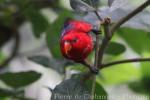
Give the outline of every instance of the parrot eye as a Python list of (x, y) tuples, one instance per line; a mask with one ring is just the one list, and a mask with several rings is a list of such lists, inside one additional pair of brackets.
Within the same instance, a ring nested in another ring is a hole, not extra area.
[(76, 43), (78, 39), (76, 38), (75, 37), (72, 41), (72, 42)]

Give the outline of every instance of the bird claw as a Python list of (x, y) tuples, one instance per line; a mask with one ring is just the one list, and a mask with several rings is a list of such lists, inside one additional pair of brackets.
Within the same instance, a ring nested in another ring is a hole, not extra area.
[(89, 68), (90, 72), (97, 75), (99, 73), (99, 69), (97, 67), (91, 66), (88, 62), (84, 60), (85, 61), (79, 62)]
[(97, 35), (102, 33), (101, 32), (100, 30), (93, 29), (91, 31), (95, 34)]
[(91, 73), (96, 74), (100, 73), (99, 72), (99, 70), (97, 68), (93, 67), (90, 69)]

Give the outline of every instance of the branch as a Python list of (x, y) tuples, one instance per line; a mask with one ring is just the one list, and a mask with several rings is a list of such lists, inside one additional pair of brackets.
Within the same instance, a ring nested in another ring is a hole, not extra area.
[[(101, 29), (100, 31), (96, 31), (96, 38), (95, 51), (95, 57), (94, 66), (93, 66), (86, 61), (81, 62), (81, 64), (82, 64), (89, 68), (91, 72), (91, 73), (96, 74), (98, 74), (98, 66), (99, 56), (98, 55), (99, 51), (100, 39)], [(96, 10), (94, 12), (98, 18), (101, 23), (102, 21), (102, 19)]]
[(97, 33), (96, 38), (95, 51), (95, 58), (94, 65), (95, 69), (99, 70), (98, 69), (99, 55), (98, 57), (100, 43), (100, 35), (98, 34)]
[(100, 21), (100, 22), (103, 21), (103, 20), (96, 10), (94, 12), (97, 17)]
[(88, 61), (84, 60), (84, 61), (78, 63), (85, 65), (84, 66), (88, 68), (89, 68), (89, 69), (92, 75), (93, 74), (98, 74), (98, 69), (97, 68), (92, 66)]
[[(132, 62), (147, 61), (150, 61), (150, 58), (146, 58), (140, 59), (141, 58), (131, 59), (123, 60), (109, 63), (107, 64), (102, 64), (103, 57), (105, 50), (107, 47), (114, 33), (120, 26), (133, 17), (140, 12), (149, 5), (150, 5), (150, 0), (148, 0), (141, 5), (126, 16), (122, 18), (115, 24), (110, 28), (110, 21), (109, 23), (107, 19), (109, 18), (104, 19), (104, 23), (102, 23), (104, 26), (105, 36), (103, 40), (102, 39), (102, 43), (99, 49), (97, 46), (99, 44), (96, 44), (95, 62), (94, 65), (98, 67), (100, 69), (101, 69), (105, 67), (111, 66), (117, 64), (127, 63)], [(103, 21), (99, 15), (97, 11), (94, 12), (100, 21), (103, 22)], [(91, 66), (85, 63), (81, 63), (89, 67), (89, 68), (93, 68)], [(98, 38), (98, 37), (99, 36), (95, 37)], [(96, 43), (98, 43), (97, 40)]]
[(105, 36), (104, 38), (101, 45), (98, 53), (98, 58), (99, 56), (98, 61), (98, 68), (100, 68), (102, 64), (102, 61), (105, 50), (106, 49), (109, 42), (109, 41)]
[(105, 21), (102, 23), (104, 25), (104, 29), (105, 37), (109, 39), (111, 38), (110, 23), (111, 25), (111, 18), (107, 17), (103, 20)]
[(111, 30), (112, 36), (113, 34), (120, 26), (133, 17), (144, 9), (148, 6), (150, 5), (150, 0), (148, 0), (145, 2), (137, 8), (127, 15), (119, 20), (117, 23), (112, 26)]
[(100, 65), (102, 66), (101, 69), (104, 68), (109, 67), (115, 65), (127, 63), (140, 62), (146, 62), (150, 61), (150, 58), (135, 58), (131, 59), (127, 59), (118, 61), (112, 62), (105, 64)]
[(102, 64), (102, 61), (105, 50), (107, 47), (111, 38), (111, 34), (110, 27), (111, 19), (109, 18), (105, 18), (102, 24), (104, 26), (104, 30), (105, 36), (103, 40), (102, 39), (102, 43), (98, 52), (98, 68), (100, 68)]
[[(105, 36), (102, 42), (99, 52), (98, 57), (99, 55), (99, 60), (98, 65), (100, 69), (102, 65), (102, 61), (105, 49), (106, 49), (108, 44), (109, 44), (109, 42), (111, 39), (115, 31), (124, 23), (133, 17), (140, 12), (149, 5), (150, 5), (150, 0), (148, 0), (145, 2), (136, 9), (134, 10), (126, 16), (121, 19), (115, 24), (114, 24), (110, 29), (108, 25), (110, 24), (106, 25), (105, 26), (105, 22), (106, 18), (104, 21)], [(110, 33), (111, 35), (109, 38)]]

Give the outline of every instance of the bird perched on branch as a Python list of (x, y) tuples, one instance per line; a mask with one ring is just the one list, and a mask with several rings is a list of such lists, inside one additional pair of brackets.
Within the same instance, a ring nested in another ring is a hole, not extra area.
[[(85, 60), (92, 51), (93, 49), (94, 44), (93, 43), (93, 39), (91, 35), (89, 34), (91, 31), (96, 32), (98, 31), (94, 30), (92, 25), (84, 21), (69, 19), (65, 21), (63, 30), (62, 30), (60, 42), (60, 48), (63, 56), (68, 59), (72, 60), (79, 63), (85, 64)], [(97, 73), (97, 69), (95, 69), (91, 67), (89, 67), (92, 72)]]

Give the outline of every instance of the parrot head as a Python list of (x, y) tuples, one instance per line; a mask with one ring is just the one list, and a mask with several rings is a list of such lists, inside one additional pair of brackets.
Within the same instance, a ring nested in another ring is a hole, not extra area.
[(92, 25), (84, 21), (78, 20), (74, 20), (70, 18), (67, 18), (65, 22), (64, 21), (64, 26), (62, 32), (62, 36), (67, 33), (67, 32), (71, 30), (75, 30), (80, 32), (84, 32), (87, 33), (91, 31), (93, 27)]

